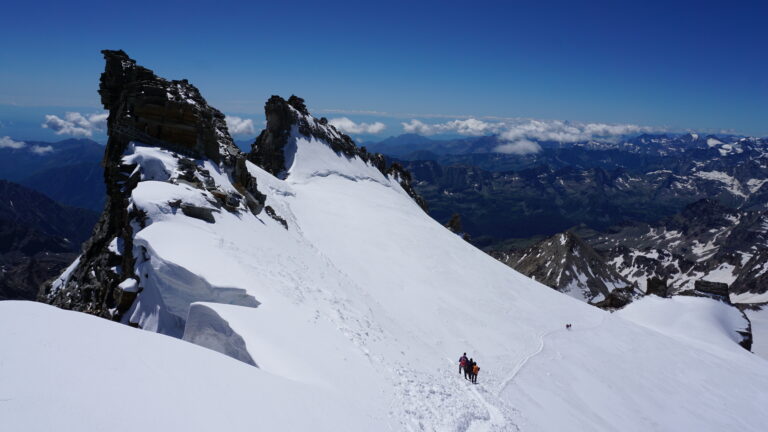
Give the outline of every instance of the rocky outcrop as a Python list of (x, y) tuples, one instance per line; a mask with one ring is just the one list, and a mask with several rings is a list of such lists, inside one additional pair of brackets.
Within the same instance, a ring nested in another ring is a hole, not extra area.
[(550, 287), (597, 306), (609, 309), (622, 307), (640, 295), (634, 286), (623, 278), (599, 255), (576, 235), (570, 232), (565, 232), (544, 240), (523, 250), (513, 250), (502, 252), (492, 252), (491, 255), (525, 275)]
[(768, 249), (763, 249), (756, 252), (747, 262), (743, 267), (743, 269), (730, 287), (731, 294), (742, 294), (749, 293), (760, 294), (765, 293), (768, 288)]
[(761, 296), (768, 288), (768, 253), (764, 253), (768, 245), (768, 211), (741, 211), (726, 207), (713, 200), (705, 199), (690, 204), (680, 213), (652, 224), (638, 223), (629, 223), (604, 232), (590, 233), (584, 240), (606, 259), (625, 279), (637, 283), (641, 290), (659, 295), (648, 283), (656, 279), (665, 281), (664, 295), (708, 293), (708, 285), (715, 282), (722, 283), (713, 295), (721, 297), (738, 296), (734, 301), (738, 303), (762, 302)]
[(470, 235), (464, 231), (461, 219), (461, 215), (457, 213), (454, 213), (451, 218), (444, 226), (450, 231), (462, 237), (466, 241), (471, 241)]
[[(139, 65), (124, 52), (105, 50), (103, 54), (106, 61), (105, 72), (101, 75), (99, 92), (104, 109), (109, 110), (108, 139), (103, 161), (107, 197), (104, 210), (90, 239), (84, 244), (80, 259), (60, 278), (46, 285), (40, 294), (41, 299), (59, 307), (81, 311), (119, 321), (142, 289), (125, 289), (127, 280), (141, 280), (134, 272), (135, 264), (133, 237), (135, 228), (144, 226), (146, 217), (142, 211), (130, 205), (131, 192), (142, 179), (142, 174), (135, 164), (124, 162), (123, 156), (131, 142), (138, 142), (171, 151), (177, 161), (179, 175), (172, 181), (187, 184), (211, 193), (216, 199), (215, 207), (232, 211), (243, 200), (250, 211), (257, 215), (264, 208), (265, 196), (258, 191), (255, 179), (247, 172), (245, 155), (237, 148), (228, 132), (224, 115), (206, 102), (196, 87), (185, 80), (171, 81), (158, 77), (150, 70)], [(229, 177), (239, 194), (229, 193), (217, 190), (207, 171), (193, 160), (211, 160)], [(214, 223), (215, 219), (209, 211), (179, 202), (182, 213)]]
[(694, 286), (693, 295), (711, 298), (730, 304), (728, 284), (719, 282), (714, 282), (702, 280), (696, 280)]
[(398, 181), (403, 188), (417, 203), (421, 207), (426, 210), (426, 202), (414, 189), (411, 175), (400, 163), (393, 163), (387, 167), (387, 162), (383, 155), (368, 152), (365, 147), (358, 147), (349, 136), (339, 131), (324, 118), (317, 119), (310, 115), (302, 98), (292, 95), (287, 101), (279, 96), (273, 96), (265, 103), (266, 127), (252, 145), (252, 150), (248, 156), (249, 160), (276, 176), (282, 178), (286, 177), (286, 151), (293, 128), (302, 135), (324, 141), (336, 152), (347, 157), (357, 157), (377, 168), (381, 173)]
[(668, 291), (667, 281), (668, 280), (656, 277), (647, 278), (645, 295), (655, 295), (661, 297), (667, 297)]
[(738, 342), (740, 346), (751, 352), (753, 343), (754, 342), (751, 324), (745, 314), (745, 318), (749, 323), (747, 329), (742, 331), (738, 331), (739, 335), (743, 338)]

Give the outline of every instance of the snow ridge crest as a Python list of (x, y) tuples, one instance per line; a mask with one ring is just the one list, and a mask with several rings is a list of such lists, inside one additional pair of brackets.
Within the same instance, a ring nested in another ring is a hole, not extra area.
[(315, 118), (309, 112), (303, 99), (294, 95), (290, 96), (287, 100), (274, 94), (265, 104), (266, 126), (254, 142), (248, 156), (249, 160), (275, 176), (283, 178), (287, 177), (290, 163), (294, 156), (291, 152), (296, 150), (289, 144), (294, 131), (306, 138), (313, 138), (326, 144), (341, 157), (353, 158), (357, 157), (378, 170), (385, 176), (390, 177), (399, 183), (404, 190), (416, 201), (419, 206), (426, 210), (426, 201), (413, 190), (411, 174), (403, 166), (396, 162), (388, 164), (384, 156), (378, 153), (369, 153), (365, 147), (358, 147), (351, 138), (331, 125), (325, 117)]

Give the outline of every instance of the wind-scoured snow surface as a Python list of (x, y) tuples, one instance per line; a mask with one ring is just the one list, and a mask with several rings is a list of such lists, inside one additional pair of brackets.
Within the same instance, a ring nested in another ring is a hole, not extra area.
[(728, 349), (736, 347), (743, 337), (737, 332), (748, 330), (749, 323), (738, 309), (719, 301), (707, 298), (699, 297), (677, 296), (666, 299), (655, 296), (649, 296), (632, 303), (615, 314), (641, 325), (696, 344), (705, 344), (705, 348)]
[(179, 340), (148, 332), (143, 332), (90, 315), (60, 310), (42, 303), (7, 301), (0, 303), (0, 417), (3, 431), (248, 431), (315, 430), (338, 431), (340, 427), (366, 431), (373, 423), (346, 396), (332, 389), (325, 389), (278, 377), (233, 359)]
[[(148, 330), (179, 337), (210, 349), (39, 305), (5, 304), (0, 314), (3, 349), (0, 354), (0, 418), (10, 419), (16, 430), (48, 430), (46, 418), (71, 417), (59, 430), (85, 430), (100, 419), (113, 430), (162, 429), (148, 420), (156, 410), (167, 430), (319, 430), (330, 424), (339, 430), (484, 431), (610, 431), (729, 430), (762, 431), (768, 421), (768, 363), (734, 344), (702, 348), (697, 342), (685, 341), (607, 313), (530, 280), (472, 246), (427, 216), (398, 184), (358, 158), (337, 155), (323, 142), (294, 133), (286, 150), (286, 175), (284, 181), (249, 163), (248, 168), (276, 214), (286, 220), (288, 228), (266, 214), (215, 209), (205, 190), (168, 182), (178, 170), (170, 152), (137, 144), (124, 157), (139, 165), (144, 179), (133, 192), (131, 204), (147, 214), (146, 227), (135, 226), (134, 253), (141, 292), (125, 319)], [(458, 357), (465, 351), (481, 366), (477, 386), (458, 376)], [(187, 216), (168, 203), (180, 201), (212, 210), (215, 223)], [(221, 191), (234, 190), (227, 176), (209, 161), (197, 161), (212, 177)], [(112, 421), (87, 415), (95, 404), (113, 414)]]

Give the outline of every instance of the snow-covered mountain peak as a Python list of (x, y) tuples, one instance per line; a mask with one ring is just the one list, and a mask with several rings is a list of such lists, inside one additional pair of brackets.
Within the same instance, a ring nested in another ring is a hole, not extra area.
[[(28, 415), (39, 410), (40, 401), (18, 401), (26, 409), (0, 415), (18, 430), (45, 430), (49, 418), (92, 418), (88, 412), (99, 406), (99, 422), (113, 424), (117, 430), (139, 430), (161, 413), (181, 430), (211, 429), (200, 422), (199, 411), (224, 404), (226, 416), (210, 415), (228, 430), (272, 429), (291, 412), (291, 395), (321, 398), (354, 414), (350, 420), (333, 408), (317, 429), (354, 430), (615, 430), (638, 431), (677, 429), (710, 431), (729, 429), (738, 418), (741, 430), (759, 430), (764, 424), (768, 365), (744, 350), (724, 347), (709, 352), (614, 316), (541, 285), (488, 256), (428, 216), (408, 190), (408, 172), (378, 163), (384, 159), (366, 152), (310, 116), (300, 100), (272, 98), (267, 104), (268, 128), (257, 140), (248, 161), (240, 152), (219, 152), (228, 140), (214, 140), (216, 148), (204, 144), (220, 119), (215, 112), (142, 93), (129, 85), (115, 98), (109, 97), (110, 115), (106, 170), (109, 198), (101, 220), (80, 257), (49, 289), (46, 300), (60, 307), (88, 312), (148, 331), (130, 333), (39, 306), (34, 314), (57, 328), (56, 338), (41, 338), (44, 325), (24, 326), (28, 339), (14, 336), (15, 328), (3, 326), (13, 354), (32, 341), (101, 337), (84, 354), (61, 353), (60, 344), (34, 343), (33, 358), (51, 358), (43, 394), (72, 398), (72, 375), (96, 389), (112, 388), (117, 363), (130, 397), (122, 406), (94, 391), (76, 394), (78, 404), (48, 403), (52, 416)], [(0, 368), (0, 378), (15, 395), (41, 388), (24, 381), (40, 368), (17, 372), (25, 364), (14, 356), (13, 369)], [(481, 366), (477, 386), (457, 375), (458, 358), (465, 351)], [(296, 422), (286, 422), (285, 428), (300, 430), (323, 411), (296, 403)], [(64, 355), (90, 356), (83, 364), (101, 373), (86, 373), (58, 360)], [(175, 107), (190, 115), (157, 123), (157, 113)], [(147, 332), (164, 333), (200, 346), (167, 344)], [(14, 323), (29, 310), (9, 305), (2, 315)], [(197, 372), (206, 367), (223, 369), (220, 386), (212, 387), (213, 374)], [(717, 396), (697, 399), (690, 396), (707, 393), (712, 376), (718, 378)], [(201, 346), (241, 361), (205, 361), (211, 354)], [(669, 368), (669, 359), (687, 366), (684, 374)], [(163, 391), (146, 391), (146, 375)], [(264, 394), (280, 396), (267, 404), (261, 403)], [(148, 90), (169, 81), (149, 80)], [(570, 240), (558, 238), (552, 245), (564, 247)], [(187, 142), (190, 123), (197, 139)], [(163, 389), (177, 385), (174, 398)]]
[(317, 119), (310, 114), (302, 98), (293, 95), (287, 100), (279, 96), (272, 96), (265, 104), (266, 127), (253, 143), (248, 159), (273, 175), (283, 179), (291, 177), (293, 182), (312, 176), (337, 175), (357, 180), (369, 180), (385, 184), (394, 181), (424, 209), (427, 203), (416, 193), (411, 184), (411, 175), (398, 162), (388, 165), (383, 155), (370, 153), (363, 147), (358, 147), (351, 138), (334, 127), (324, 117)]

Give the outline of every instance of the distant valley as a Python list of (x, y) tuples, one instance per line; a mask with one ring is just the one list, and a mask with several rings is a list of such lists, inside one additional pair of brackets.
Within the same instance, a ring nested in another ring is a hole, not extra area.
[(767, 302), (768, 282), (768, 140), (761, 138), (688, 134), (674, 135), (642, 135), (615, 142), (588, 141), (566, 145), (542, 141), (538, 153), (519, 155), (495, 152), (502, 141), (494, 136), (440, 141), (405, 134), (370, 146), (402, 161), (414, 177), (416, 190), (427, 199), (431, 215), (443, 223), (460, 216), (463, 235), (498, 259), (530, 277), (587, 302), (609, 308), (620, 307), (647, 292), (650, 280), (654, 294), (667, 295), (696, 292), (697, 288), (724, 293), (740, 304), (761, 304)]

